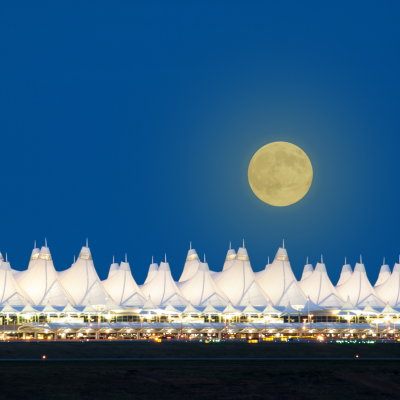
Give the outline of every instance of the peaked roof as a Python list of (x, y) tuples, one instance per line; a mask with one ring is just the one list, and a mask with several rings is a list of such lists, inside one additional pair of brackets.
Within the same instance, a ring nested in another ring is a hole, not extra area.
[(11, 306), (23, 306), (30, 303), (33, 303), (28, 294), (20, 288), (12, 272), (10, 264), (8, 261), (1, 261), (0, 268), (0, 305), (4, 305), (7, 301)]
[(184, 308), (183, 314), (201, 314), (201, 311), (196, 309), (197, 308), (194, 308), (192, 304), (189, 301), (189, 303), (185, 309)]
[(38, 257), (30, 267), (30, 268), (18, 274), (15, 278), (19, 286), (29, 297), (34, 305), (44, 306), (49, 302), (53, 305), (64, 306), (69, 302), (74, 302), (68, 291), (63, 285), (55, 269), (49, 248), (45, 246), (41, 248), (41, 249)]
[(108, 297), (106, 302), (105, 307), (102, 311), (102, 313), (105, 313), (113, 311), (120, 311), (124, 310), (123, 308), (118, 305), (113, 301), (111, 297)]
[(299, 284), (304, 294), (310, 298), (317, 305), (327, 308), (339, 308), (344, 305), (344, 301), (331, 282), (327, 273), (325, 264), (321, 263), (317, 263), (316, 267), (309, 277), (301, 281)]
[(195, 274), (189, 279), (185, 281), (177, 283), (179, 289), (185, 298), (186, 298), (195, 306), (204, 306), (209, 302), (215, 306), (227, 306), (229, 299), (217, 285), (214, 281), (212, 276), (211, 276), (208, 264), (201, 262)]
[(160, 310), (156, 305), (155, 306), (151, 299), (151, 296), (149, 295), (146, 301), (141, 310), (141, 312), (150, 311), (156, 311)]
[(300, 314), (300, 312), (292, 307), (290, 303), (289, 301), (289, 303), (283, 311), (282, 314)]
[(384, 260), (384, 264), (381, 266), (379, 275), (377, 280), (374, 286), (376, 287), (384, 283), (389, 279), (391, 275), (391, 271), (389, 265), (386, 265)]
[(94, 266), (92, 256), (89, 247), (82, 247), (81, 251), (77, 260), (61, 277), (61, 281), (63, 285), (72, 297), (73, 301), (76, 305), (88, 305), (89, 303), (96, 305), (105, 305), (108, 296), (98, 276)]
[(321, 307), (316, 304), (308, 297), (304, 307), (302, 311), (306, 312), (323, 310), (325, 309)]
[(223, 269), (222, 269), (223, 271), (229, 268), (232, 264), (236, 257), (236, 253), (234, 249), (231, 248), (231, 244), (230, 247), (228, 251), (224, 262)]
[(338, 282), (336, 286), (339, 286), (347, 282), (350, 278), (353, 272), (351, 266), (352, 265), (347, 264), (345, 258), (345, 263), (342, 268), (341, 274)]
[(182, 312), (173, 307), (171, 303), (169, 301), (168, 303), (164, 310), (163, 311), (164, 313), (169, 314), (182, 314)]
[(161, 262), (157, 273), (152, 280), (145, 284), (139, 286), (144, 296), (147, 297), (151, 295), (154, 304), (161, 307), (166, 306), (170, 302), (175, 307), (179, 306), (184, 307), (189, 303), (179, 289), (172, 276), (168, 262)]
[(77, 310), (69, 303), (68, 303), (65, 307), (62, 312), (64, 314), (77, 314), (77, 315), (81, 314), (81, 312)]
[(21, 314), (39, 314), (39, 311), (35, 309), (29, 304), (27, 304), (23, 309), (21, 312)]
[(398, 315), (400, 314), (400, 312), (397, 311), (392, 308), (389, 304), (388, 302), (385, 307), (380, 314), (387, 315), (393, 314)]
[(396, 263), (393, 269), (393, 271), (389, 278), (383, 283), (375, 288), (376, 293), (381, 297), (383, 301), (389, 302), (390, 306), (395, 307), (400, 307), (400, 264)]
[(262, 277), (257, 280), (263, 290), (266, 292), (275, 306), (287, 306), (289, 302), (295, 305), (304, 305), (306, 302), (306, 298), (295, 277), (291, 268), (286, 249), (282, 248), (279, 248), (274, 260), (269, 268)]
[(206, 314), (213, 315), (218, 315), (222, 314), (222, 311), (219, 310), (212, 306), (210, 302), (209, 302), (206, 307), (203, 311), (202, 314), (208, 315)]
[(251, 305), (250, 300), (248, 304), (246, 307), (243, 311), (242, 313), (245, 314), (262, 314), (262, 311), (260, 311), (256, 309)]
[(342, 298), (346, 298), (349, 297), (351, 302), (358, 308), (363, 308), (369, 303), (373, 307), (384, 307), (384, 304), (375, 290), (372, 286), (369, 281), (366, 273), (364, 264), (358, 262), (355, 267), (354, 271), (350, 278), (343, 284), (337, 287), (337, 289)]
[(12, 307), (7, 301), (6, 303), (2, 309), (1, 312), (3, 314), (19, 314), (20, 312)]
[(152, 263), (150, 264), (148, 274), (146, 279), (144, 283), (147, 283), (153, 279), (157, 273), (159, 267), (157, 263), (154, 263), (154, 261), (152, 258)]
[[(349, 296), (348, 296), (345, 304), (342, 306), (341, 311), (347, 311), (358, 312), (359, 310), (358, 308), (354, 306), (350, 300)], [(366, 304), (369, 305), (369, 303)]]
[(138, 286), (132, 275), (129, 263), (127, 262), (121, 262), (120, 268), (114, 272), (114, 274), (109, 278), (102, 282), (106, 291), (116, 304), (123, 306), (135, 306), (139, 307), (143, 306), (146, 300), (144, 295)]
[(314, 269), (312, 265), (308, 263), (308, 257), (307, 259), (307, 263), (304, 267), (302, 275), (301, 280), (302, 281), (308, 278), (313, 273)]
[(178, 282), (182, 282), (189, 279), (193, 276), (194, 276), (198, 269), (198, 267), (200, 263), (199, 258), (195, 249), (192, 249), (190, 244), (190, 246), (182, 274)]
[(377, 314), (375, 315), (379, 314), (379, 312), (371, 307), (368, 302), (367, 305), (362, 311), (362, 314), (368, 315), (369, 314)]
[(50, 305), (49, 301), (47, 304), (41, 312), (43, 314), (60, 314), (61, 312)]
[(213, 280), (222, 291), (235, 306), (241, 306), (245, 307), (249, 301), (256, 306), (263, 306), (267, 304), (269, 300), (269, 298), (265, 291), (262, 289), (257, 281), (251, 266), (246, 248), (239, 248), (238, 252), (231, 266), (224, 271), (212, 275)]
[(115, 263), (114, 256), (113, 257), (113, 263), (111, 264), (108, 276), (108, 278), (112, 277), (118, 270), (119, 268), (119, 264), (117, 263)]
[(86, 315), (91, 314), (96, 314), (100, 312), (94, 308), (90, 303), (90, 301), (83, 310), (82, 313), (82, 314)]
[(283, 313), (274, 308), (270, 302), (269, 302), (265, 309), (263, 310), (262, 314), (265, 315), (279, 315)]
[(222, 314), (241, 314), (239, 310), (235, 309), (231, 302), (229, 302), (228, 306), (223, 310)]

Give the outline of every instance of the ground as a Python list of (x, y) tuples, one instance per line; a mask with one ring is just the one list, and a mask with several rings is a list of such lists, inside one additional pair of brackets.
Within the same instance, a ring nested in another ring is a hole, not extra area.
[[(257, 344), (239, 343), (156, 343), (118, 342), (76, 343), (66, 342), (36, 343), (0, 343), (0, 358), (29, 358), (37, 361), (0, 361), (0, 399), (22, 398), (37, 399), (55, 398), (92, 399), (174, 399), (178, 398), (194, 400), (207, 398), (230, 399), (336, 399), (344, 397), (355, 399), (396, 399), (400, 397), (400, 362), (396, 360), (368, 361), (362, 357), (400, 357), (400, 343), (365, 344), (301, 343), (261, 343)], [(300, 357), (351, 357), (352, 360), (304, 360), (206, 361), (159, 361), (38, 361), (43, 354), (48, 358), (103, 357)]]

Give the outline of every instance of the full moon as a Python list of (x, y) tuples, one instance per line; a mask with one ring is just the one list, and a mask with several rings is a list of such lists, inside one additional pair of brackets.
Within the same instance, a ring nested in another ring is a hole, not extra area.
[(296, 203), (305, 196), (311, 185), (313, 177), (313, 171), (311, 163), (308, 157), (304, 151), (295, 145), (287, 142), (274, 142), (264, 146), (257, 151), (252, 158), (248, 170), (248, 176), (250, 187), (259, 199), (268, 204), (281, 207), (290, 205)]

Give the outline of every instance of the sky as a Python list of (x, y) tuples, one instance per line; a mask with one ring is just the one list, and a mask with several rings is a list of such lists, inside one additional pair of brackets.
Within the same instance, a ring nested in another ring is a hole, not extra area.
[[(243, 1), (168, 1), (4, 2), (0, 4), (0, 89), (1, 181), (0, 250), (14, 269), (26, 270), (35, 239), (40, 247), (47, 240), (57, 270), (68, 269), (87, 239), (99, 277), (106, 279), (113, 255), (119, 263), (127, 252), (133, 275), (140, 285), (145, 280), (152, 255), (158, 264), (166, 254), (175, 280), (179, 279), (191, 240), (201, 259), (205, 253), (211, 270), (221, 271), (230, 240), (236, 250), (244, 240), (254, 272), (265, 268), (268, 256), (272, 259), (284, 240), (294, 273), (299, 280), (307, 257), (314, 266), (322, 254), (330, 277), (336, 285), (345, 257), (353, 267), (361, 255), (372, 284), (376, 281), (383, 257), (392, 268), (399, 257), (399, 182), (400, 32), (398, 28), (399, 2), (337, 1), (242, 2)], [(274, 207), (260, 201), (251, 191), (246, 173), (252, 156), (259, 148), (273, 141), (289, 141), (304, 150), (312, 162), (314, 177), (310, 190), (300, 202), (287, 207)]]

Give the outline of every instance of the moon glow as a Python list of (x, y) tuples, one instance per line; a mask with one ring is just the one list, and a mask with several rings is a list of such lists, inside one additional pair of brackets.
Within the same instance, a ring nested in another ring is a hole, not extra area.
[(250, 186), (254, 193), (259, 199), (268, 204), (281, 207), (290, 205), (296, 203), (305, 196), (311, 185), (313, 177), (313, 171), (311, 163), (308, 157), (304, 151), (295, 145), (287, 142), (274, 142), (264, 146), (257, 151), (252, 158), (248, 170), (248, 177)]

